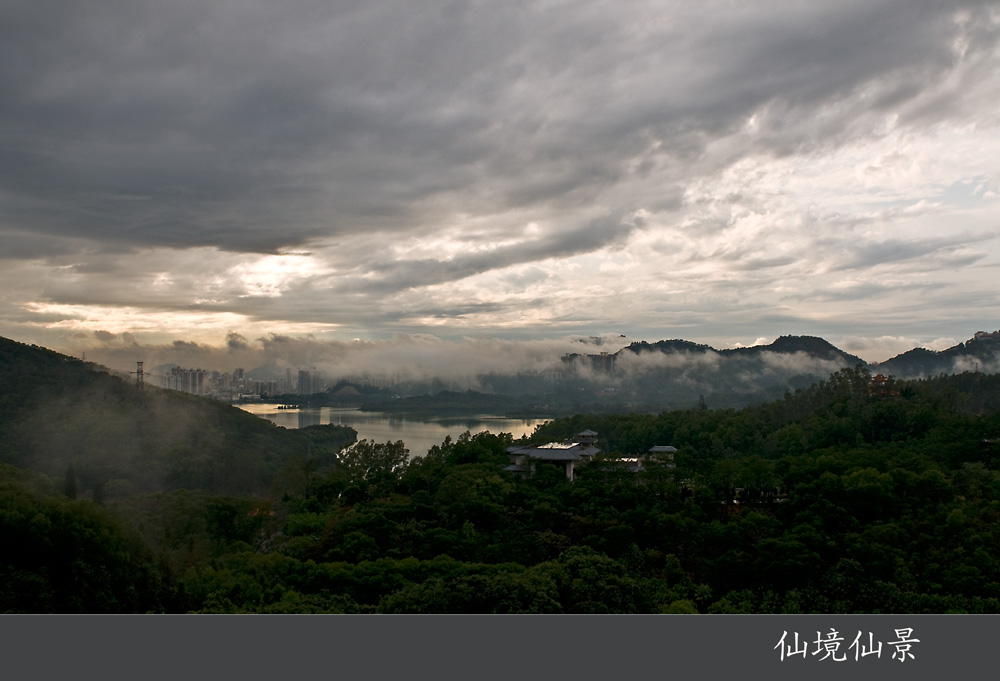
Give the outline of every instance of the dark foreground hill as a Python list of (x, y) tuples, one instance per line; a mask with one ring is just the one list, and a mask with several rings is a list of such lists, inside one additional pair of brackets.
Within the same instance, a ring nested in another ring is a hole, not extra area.
[(186, 488), (221, 494), (267, 494), (280, 470), (310, 456), (330, 463), (341, 446), (357, 439), (354, 430), (337, 426), (320, 426), (290, 431), (231, 406), (205, 398), (146, 386), (143, 390), (100, 367), (38, 347), (0, 338), (0, 462), (61, 478), (81, 496), (114, 498), (142, 492)]

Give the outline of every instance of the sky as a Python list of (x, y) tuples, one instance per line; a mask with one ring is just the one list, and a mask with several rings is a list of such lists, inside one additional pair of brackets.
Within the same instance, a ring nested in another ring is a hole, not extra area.
[(767, 343), (782, 335), (817, 335), (869, 361), (880, 361), (917, 346), (941, 350), (1000, 324), (1000, 3), (930, 0), (637, 1), (632, 2), (371, 0), (49, 1), (0, 0), (0, 335), (124, 366), (145, 354), (163, 360), (246, 363), (249, 354), (311, 348), (342, 355), (352, 348), (437, 348), (438, 356), (472, 361), (482, 353), (569, 351), (580, 337), (651, 341), (681, 338), (722, 348)]

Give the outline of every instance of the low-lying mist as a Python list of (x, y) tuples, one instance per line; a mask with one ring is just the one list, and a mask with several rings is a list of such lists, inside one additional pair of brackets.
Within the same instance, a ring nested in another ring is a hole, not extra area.
[(614, 352), (629, 344), (627, 339), (618, 337), (570, 337), (548, 340), (510, 340), (469, 338), (453, 341), (427, 335), (400, 334), (388, 339), (374, 340), (334, 341), (274, 334), (253, 340), (231, 332), (223, 345), (215, 346), (178, 340), (169, 345), (143, 345), (127, 334), (116, 335), (103, 332), (92, 337), (90, 344), (80, 346), (75, 355), (86, 353), (88, 359), (120, 371), (134, 371), (136, 361), (144, 361), (146, 367), (173, 364), (184, 367), (229, 372), (240, 367), (260, 379), (281, 378), (286, 370), (316, 370), (331, 379), (366, 376), (385, 378), (397, 383), (426, 381), (436, 379), (452, 387), (475, 390), (482, 387), (479, 377), (491, 374), (529, 374), (557, 371), (562, 367), (561, 357), (570, 353)]
[(124, 372), (134, 369), (136, 361), (144, 361), (147, 368), (170, 365), (228, 372), (239, 367), (250, 377), (260, 380), (279, 379), (303, 369), (320, 373), (326, 381), (376, 379), (384, 385), (407, 386), (414, 392), (433, 392), (437, 390), (472, 390), (489, 393), (518, 394), (544, 392), (556, 385), (619, 391), (695, 393), (728, 391), (746, 393), (781, 384), (796, 376), (824, 377), (852, 363), (839, 355), (816, 356), (807, 352), (778, 352), (762, 347), (723, 351), (688, 343), (690, 349), (646, 346), (636, 350), (624, 336), (576, 337), (542, 340), (506, 340), (491, 338), (467, 338), (448, 340), (428, 335), (401, 335), (379, 340), (334, 341), (274, 334), (251, 340), (232, 331), (219, 346), (180, 341), (167, 345), (145, 345), (126, 335), (102, 333), (94, 335), (86, 349), (87, 357)]

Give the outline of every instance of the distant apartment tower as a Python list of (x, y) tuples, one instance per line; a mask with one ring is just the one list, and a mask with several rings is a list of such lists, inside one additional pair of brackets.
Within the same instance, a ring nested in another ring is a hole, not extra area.
[(608, 374), (614, 373), (616, 356), (602, 351), (599, 355), (588, 355), (591, 362), (591, 366), (594, 372)]
[(321, 375), (314, 369), (309, 370), (300, 370), (298, 375), (297, 394), (306, 395), (322, 392), (323, 386)]
[(179, 367), (173, 367), (168, 377), (167, 386), (168, 388), (194, 394), (205, 395), (205, 384), (206, 372), (201, 369), (186, 369)]
[(581, 367), (588, 367), (593, 374), (614, 374), (616, 356), (605, 351), (599, 354), (582, 355), (577, 353), (566, 354), (562, 359), (563, 366), (569, 369), (572, 375), (577, 375)]

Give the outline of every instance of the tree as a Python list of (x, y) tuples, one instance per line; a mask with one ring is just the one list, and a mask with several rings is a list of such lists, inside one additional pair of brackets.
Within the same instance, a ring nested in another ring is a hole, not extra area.
[(0, 470), (0, 542), (6, 549), (0, 569), (0, 612), (21, 613), (137, 613), (170, 608), (171, 589), (167, 573), (160, 571), (143, 539), (90, 501), (68, 499), (63, 496), (35, 491), (31, 483), (5, 477), (6, 471)]
[(559, 601), (564, 612), (571, 613), (634, 613), (640, 610), (637, 601), (639, 594), (638, 583), (627, 575), (625, 565), (588, 547), (576, 546), (566, 551), (556, 560), (533, 566), (528, 572), (534, 576), (552, 579), (558, 587)]
[(372, 493), (386, 497), (395, 488), (395, 484), (406, 469), (409, 457), (409, 451), (402, 441), (379, 443), (366, 440), (362, 440), (340, 452), (338, 462), (350, 479), (351, 483), (369, 488)]

